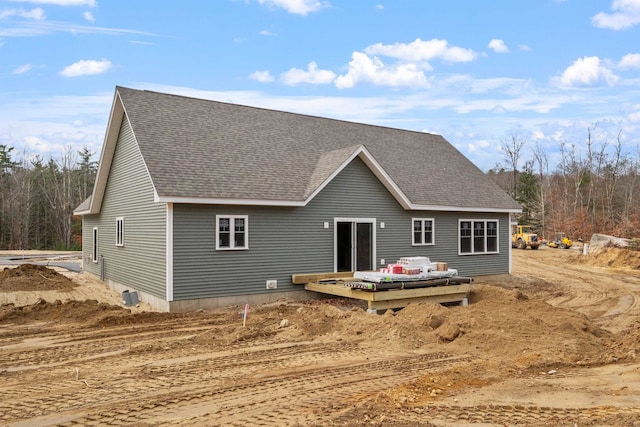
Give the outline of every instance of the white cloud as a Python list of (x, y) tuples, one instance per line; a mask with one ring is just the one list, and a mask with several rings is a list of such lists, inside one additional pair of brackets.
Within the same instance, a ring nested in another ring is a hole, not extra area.
[(65, 22), (51, 22), (42, 20), (38, 21), (25, 23), (14, 23), (12, 27), (8, 26), (0, 27), (0, 37), (27, 37), (40, 36), (58, 32), (63, 33), (70, 33), (74, 35), (81, 34), (129, 35), (133, 34), (137, 35), (156, 36), (155, 34), (140, 31), (117, 28), (90, 26), (76, 25)]
[(265, 4), (272, 7), (278, 7), (284, 9), (289, 13), (302, 15), (304, 16), (312, 12), (316, 12), (331, 5), (327, 2), (315, 0), (257, 0), (261, 4)]
[(640, 68), (640, 54), (627, 54), (620, 60), (618, 64), (617, 63), (618, 68), (625, 69)]
[(302, 83), (315, 84), (327, 84), (332, 82), (336, 78), (336, 74), (332, 71), (318, 69), (316, 62), (309, 63), (307, 71), (301, 69), (293, 68), (286, 72), (280, 75), (280, 79), (285, 85), (294, 86)]
[(527, 45), (525, 45), (521, 44), (523, 45), (518, 45), (518, 48), (522, 51), (531, 51), (531, 48)]
[(266, 83), (273, 82), (275, 79), (270, 73), (268, 70), (264, 70), (260, 71), (256, 71), (248, 76), (250, 79), (255, 80), (262, 83)]
[(640, 123), (640, 105), (635, 106), (635, 107), (637, 110), (633, 113), (628, 114), (627, 118), (628, 116), (629, 121), (634, 122)]
[(613, 0), (611, 6), (612, 13), (601, 12), (592, 17), (592, 22), (594, 26), (601, 28), (607, 28), (615, 30), (621, 30), (631, 28), (640, 22), (640, 0)]
[(90, 11), (86, 11), (83, 13), (83, 17), (88, 21), (93, 23), (94, 21), (95, 23), (95, 18), (93, 14), (94, 13), (88, 12)]
[(12, 74), (17, 75), (26, 73), (32, 69), (32, 65), (30, 64), (25, 64), (18, 67), (12, 71)]
[(276, 34), (268, 30), (263, 30), (259, 32), (260, 35), (267, 36), (273, 36)]
[(40, 8), (35, 8), (30, 10), (18, 9), (13, 9), (6, 9), (0, 10), (0, 20), (5, 19), (12, 16), (16, 16), (21, 17), (26, 19), (41, 20), (47, 19), (44, 10)]
[(66, 67), (59, 73), (65, 77), (75, 77), (87, 75), (95, 75), (104, 73), (112, 67), (112, 63), (105, 59), (99, 61), (93, 60), (81, 60)]
[(390, 57), (408, 61), (428, 61), (434, 59), (440, 59), (447, 62), (469, 62), (474, 60), (478, 56), (472, 50), (454, 46), (450, 46), (446, 40), (434, 39), (425, 42), (418, 37), (416, 40), (408, 44), (404, 43), (395, 43), (391, 45), (386, 45), (379, 43), (371, 45), (364, 49), (365, 53), (371, 55), (378, 55)]
[(557, 84), (564, 87), (586, 87), (604, 85), (613, 86), (618, 82), (619, 77), (601, 63), (601, 59), (596, 56), (592, 57), (587, 57), (579, 58), (558, 77), (554, 79)]
[(47, 4), (61, 6), (85, 6), (96, 7), (96, 0), (9, 0), (15, 2), (24, 2), (36, 4)]
[(353, 52), (352, 57), (347, 74), (338, 76), (335, 80), (336, 88), (341, 89), (350, 88), (359, 83), (370, 83), (379, 86), (388, 86), (397, 87), (401, 86), (410, 87), (428, 87), (429, 83), (426, 77), (422, 71), (417, 69), (416, 64), (405, 64), (394, 66), (386, 66), (376, 56), (372, 59), (365, 54), (360, 52)]
[(375, 9), (382, 10), (384, 9), (384, 5), (380, 4), (377, 4), (375, 7), (377, 8)]
[(488, 47), (497, 53), (508, 53), (509, 51), (508, 47), (506, 45), (503, 40), (499, 39), (493, 39), (489, 42)]

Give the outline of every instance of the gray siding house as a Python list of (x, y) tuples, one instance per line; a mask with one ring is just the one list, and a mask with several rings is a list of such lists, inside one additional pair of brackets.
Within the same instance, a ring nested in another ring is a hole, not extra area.
[(140, 299), (164, 311), (182, 311), (236, 304), (264, 302), (281, 298), (309, 298), (307, 291), (291, 283), (291, 274), (377, 269), (402, 257), (421, 256), (448, 263), (462, 275), (474, 276), (507, 273), (511, 271), (510, 214), (520, 211), (520, 206), (441, 136), (132, 89), (117, 86), (99, 164), (97, 180), (91, 197), (75, 210), (83, 219), (83, 270), (101, 277), (114, 289), (136, 291)]

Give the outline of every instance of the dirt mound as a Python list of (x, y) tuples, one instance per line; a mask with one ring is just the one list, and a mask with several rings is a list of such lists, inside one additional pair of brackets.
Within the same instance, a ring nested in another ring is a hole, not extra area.
[[(422, 303), (410, 304), (402, 310), (386, 312), (376, 316), (367, 313), (363, 308), (352, 304), (334, 305), (313, 303), (299, 304), (285, 304), (272, 308), (256, 308), (250, 315), (250, 327), (256, 335), (276, 334), (283, 339), (321, 339), (358, 343), (395, 351), (422, 349), (469, 354), (498, 363), (508, 364), (518, 369), (555, 367), (570, 364), (585, 365), (599, 363), (614, 345), (615, 337), (610, 333), (598, 327), (585, 316), (572, 310), (552, 306), (537, 298), (530, 298), (521, 292), (488, 285), (474, 285), (469, 307), (444, 307), (438, 304)], [(285, 319), (289, 326), (279, 329), (280, 322)]]
[(10, 304), (0, 305), (0, 323), (24, 324), (32, 322), (57, 322), (80, 323), (84, 326), (101, 328), (113, 326), (162, 322), (170, 319), (188, 316), (187, 314), (163, 313), (154, 312), (132, 313), (130, 309), (115, 305), (99, 302), (95, 300), (75, 301), (61, 301), (49, 302), (41, 299), (34, 304), (20, 307)]
[(617, 268), (626, 268), (640, 270), (640, 251), (635, 249), (627, 248), (622, 248), (611, 246), (607, 246), (594, 250), (590, 249), (588, 256), (575, 254), (566, 258), (566, 262), (573, 264)]
[(74, 322), (72, 323), (89, 321), (106, 312), (124, 312), (125, 310), (120, 307), (98, 302), (94, 300), (82, 301), (68, 301), (63, 303), (59, 300), (52, 303), (40, 299), (36, 304), (21, 307), (17, 307), (12, 304), (8, 304), (0, 306), (0, 323), (16, 323), (21, 324), (38, 321)]
[(32, 264), (22, 264), (14, 268), (4, 268), (0, 273), (0, 291), (6, 292), (21, 291), (46, 291), (53, 290), (65, 292), (70, 291), (77, 286), (72, 280), (50, 268), (43, 266)]
[(590, 254), (587, 258), (591, 258), (594, 264), (599, 266), (619, 268), (623, 268), (640, 269), (640, 251), (629, 249), (609, 247), (601, 250), (592, 255)]

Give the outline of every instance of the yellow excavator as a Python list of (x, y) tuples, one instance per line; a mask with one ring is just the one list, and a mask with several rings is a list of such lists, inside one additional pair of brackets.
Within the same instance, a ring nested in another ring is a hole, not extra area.
[(572, 245), (573, 244), (572, 240), (567, 237), (566, 237), (565, 233), (556, 233), (556, 237), (554, 241), (550, 241), (546, 244), (550, 247), (554, 248), (569, 249)]

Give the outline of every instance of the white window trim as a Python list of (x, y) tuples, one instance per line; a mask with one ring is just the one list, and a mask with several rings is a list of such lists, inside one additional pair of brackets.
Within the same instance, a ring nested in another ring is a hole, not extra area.
[[(435, 245), (435, 218), (419, 218), (415, 217), (417, 218), (412, 218), (411, 225), (411, 232), (412, 246), (430, 246)], [(414, 228), (413, 227), (415, 221), (421, 221), (422, 226), (421, 227), (422, 237), (424, 237), (424, 225), (426, 221), (431, 221), (432, 237), (432, 242), (428, 243), (417, 243), (415, 240)]]
[(93, 227), (92, 232), (92, 262), (94, 263), (98, 263), (98, 251), (99, 253), (98, 244), (98, 237), (99, 239), (98, 227)]
[[(459, 219), (458, 222), (457, 238), (458, 240), (458, 255), (464, 256), (469, 255), (478, 255), (495, 254), (499, 254), (500, 243), (499, 220), (497, 219)], [(474, 246), (473, 242), (474, 236), (473, 234), (474, 230), (474, 223), (482, 221), (485, 225), (484, 247), (487, 248), (488, 247), (487, 242), (487, 222), (496, 222), (496, 251), (492, 251), (474, 252)], [(471, 252), (461, 252), (461, 247), (460, 224), (463, 222), (471, 222)]]
[(124, 217), (119, 217), (117, 218), (116, 219), (116, 241), (115, 246), (118, 247), (124, 247), (125, 237), (125, 226)]
[[(248, 215), (216, 215), (216, 229), (215, 233), (216, 243), (216, 250), (219, 250), (223, 251), (228, 250), (249, 250), (249, 234)], [(220, 244), (219, 234), (220, 228), (220, 219), (230, 219), (230, 247), (221, 247)], [(244, 219), (245, 229), (244, 228), (245, 240), (245, 246), (241, 247), (235, 247), (235, 228), (234, 224), (236, 219)]]

